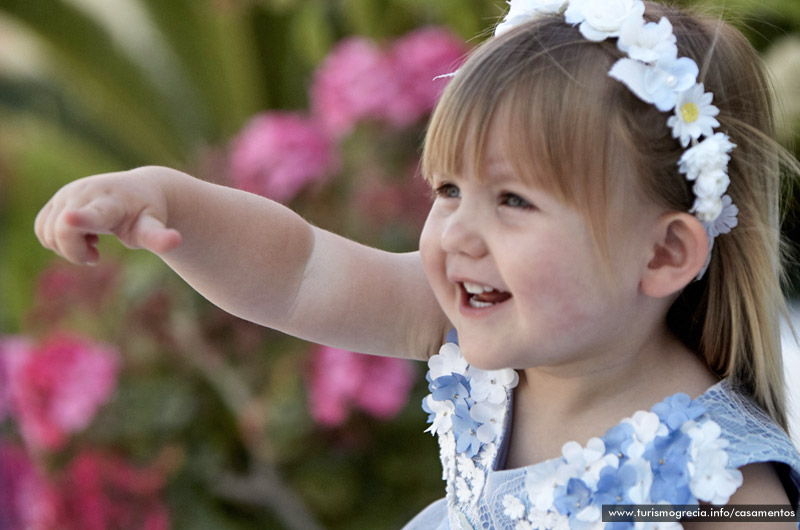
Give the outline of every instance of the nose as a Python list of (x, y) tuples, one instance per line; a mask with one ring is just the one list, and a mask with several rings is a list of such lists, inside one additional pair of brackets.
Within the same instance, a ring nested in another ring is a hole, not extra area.
[(441, 236), (441, 244), (444, 251), (451, 254), (460, 254), (479, 259), (487, 253), (487, 248), (479, 217), (463, 208), (459, 208), (459, 210), (453, 213), (447, 221)]

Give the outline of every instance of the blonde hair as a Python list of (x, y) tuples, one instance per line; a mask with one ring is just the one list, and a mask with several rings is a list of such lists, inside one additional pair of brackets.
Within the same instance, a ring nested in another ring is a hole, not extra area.
[[(589, 42), (560, 17), (548, 17), (526, 23), (476, 49), (448, 86), (435, 111), (426, 138), (423, 157), (423, 173), (429, 180), (435, 175), (451, 175), (471, 171), (480, 176), (488, 134), (499, 134), (508, 162), (517, 173), (585, 214), (592, 228), (598, 249), (605, 249), (608, 207), (617, 194), (631, 189), (628, 175), (635, 175), (635, 190), (668, 211), (689, 211), (694, 199), (690, 184), (676, 169), (683, 150), (667, 125), (667, 115), (638, 99), (626, 86), (606, 75), (621, 55), (613, 41)], [(725, 377), (747, 394), (783, 428), (787, 428), (779, 317), (788, 313), (781, 289), (779, 213), (781, 159), (796, 171), (799, 164), (781, 149), (775, 140), (770, 85), (757, 52), (738, 31), (720, 20), (647, 2), (646, 19), (657, 22), (664, 15), (672, 22), (680, 55), (694, 59), (702, 70), (699, 79), (713, 95), (721, 127), (736, 145), (729, 167), (731, 184), (728, 192), (739, 209), (739, 227), (716, 239), (709, 269), (703, 279), (687, 286), (666, 315), (670, 329), (720, 377)]]

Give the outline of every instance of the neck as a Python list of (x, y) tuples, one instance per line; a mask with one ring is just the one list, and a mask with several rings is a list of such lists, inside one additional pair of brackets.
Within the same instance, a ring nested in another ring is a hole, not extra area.
[(669, 395), (682, 391), (695, 397), (709, 386), (705, 384), (713, 379), (704, 363), (672, 334), (664, 324), (638, 338), (632, 336), (622, 343), (618, 342), (612, 348), (604, 349), (600, 347), (577, 359), (558, 365), (542, 366), (525, 369), (523, 379), (529, 395), (546, 403), (549, 408), (557, 408), (562, 414), (573, 415), (589, 408), (599, 408), (619, 402), (628, 402), (632, 395), (642, 394), (643, 398), (664, 391)]
[(514, 419), (508, 465), (514, 467), (530, 464), (559, 455), (562, 445), (571, 439), (584, 445), (591, 437), (603, 435), (607, 429), (639, 410), (649, 410), (652, 405), (677, 392), (684, 392), (695, 398), (717, 381), (700, 359), (683, 345), (665, 327), (646, 341), (638, 342), (631, 340), (614, 351), (597, 351), (590, 357), (562, 365), (528, 368), (521, 373), (520, 383), (515, 393)]

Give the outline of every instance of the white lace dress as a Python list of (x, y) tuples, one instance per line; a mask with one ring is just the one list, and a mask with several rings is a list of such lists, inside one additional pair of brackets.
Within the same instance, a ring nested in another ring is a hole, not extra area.
[(453, 337), (429, 362), (428, 380), (431, 393), (423, 400), (423, 409), (429, 413), (430, 432), (438, 437), (447, 497), (429, 506), (405, 526), (404, 530), (452, 530), (681, 529), (679, 522), (603, 521), (602, 506), (657, 504), (696, 506), (700, 502), (723, 505), (743, 482), (739, 468), (749, 463), (774, 462), (792, 501), (796, 506), (800, 489), (800, 456), (787, 435), (758, 408), (723, 380), (692, 401), (686, 394), (674, 394), (648, 411), (639, 411), (583, 446), (573, 441), (563, 445), (562, 456), (520, 469), (503, 469), (511, 415), (513, 389), (519, 381), (514, 370), (484, 371), (467, 365)]

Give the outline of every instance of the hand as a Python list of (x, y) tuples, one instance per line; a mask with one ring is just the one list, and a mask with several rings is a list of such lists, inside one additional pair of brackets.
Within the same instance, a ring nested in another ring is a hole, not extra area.
[(162, 168), (141, 168), (136, 170), (92, 176), (70, 183), (57, 192), (38, 214), (35, 223), (36, 234), (42, 244), (73, 263), (80, 264), (95, 264), (100, 257), (96, 246), (99, 239), (97, 234), (113, 234), (129, 248), (143, 248), (159, 254), (172, 250), (181, 244), (181, 235), (177, 230), (167, 227), (167, 199), (156, 178), (168, 171)]

